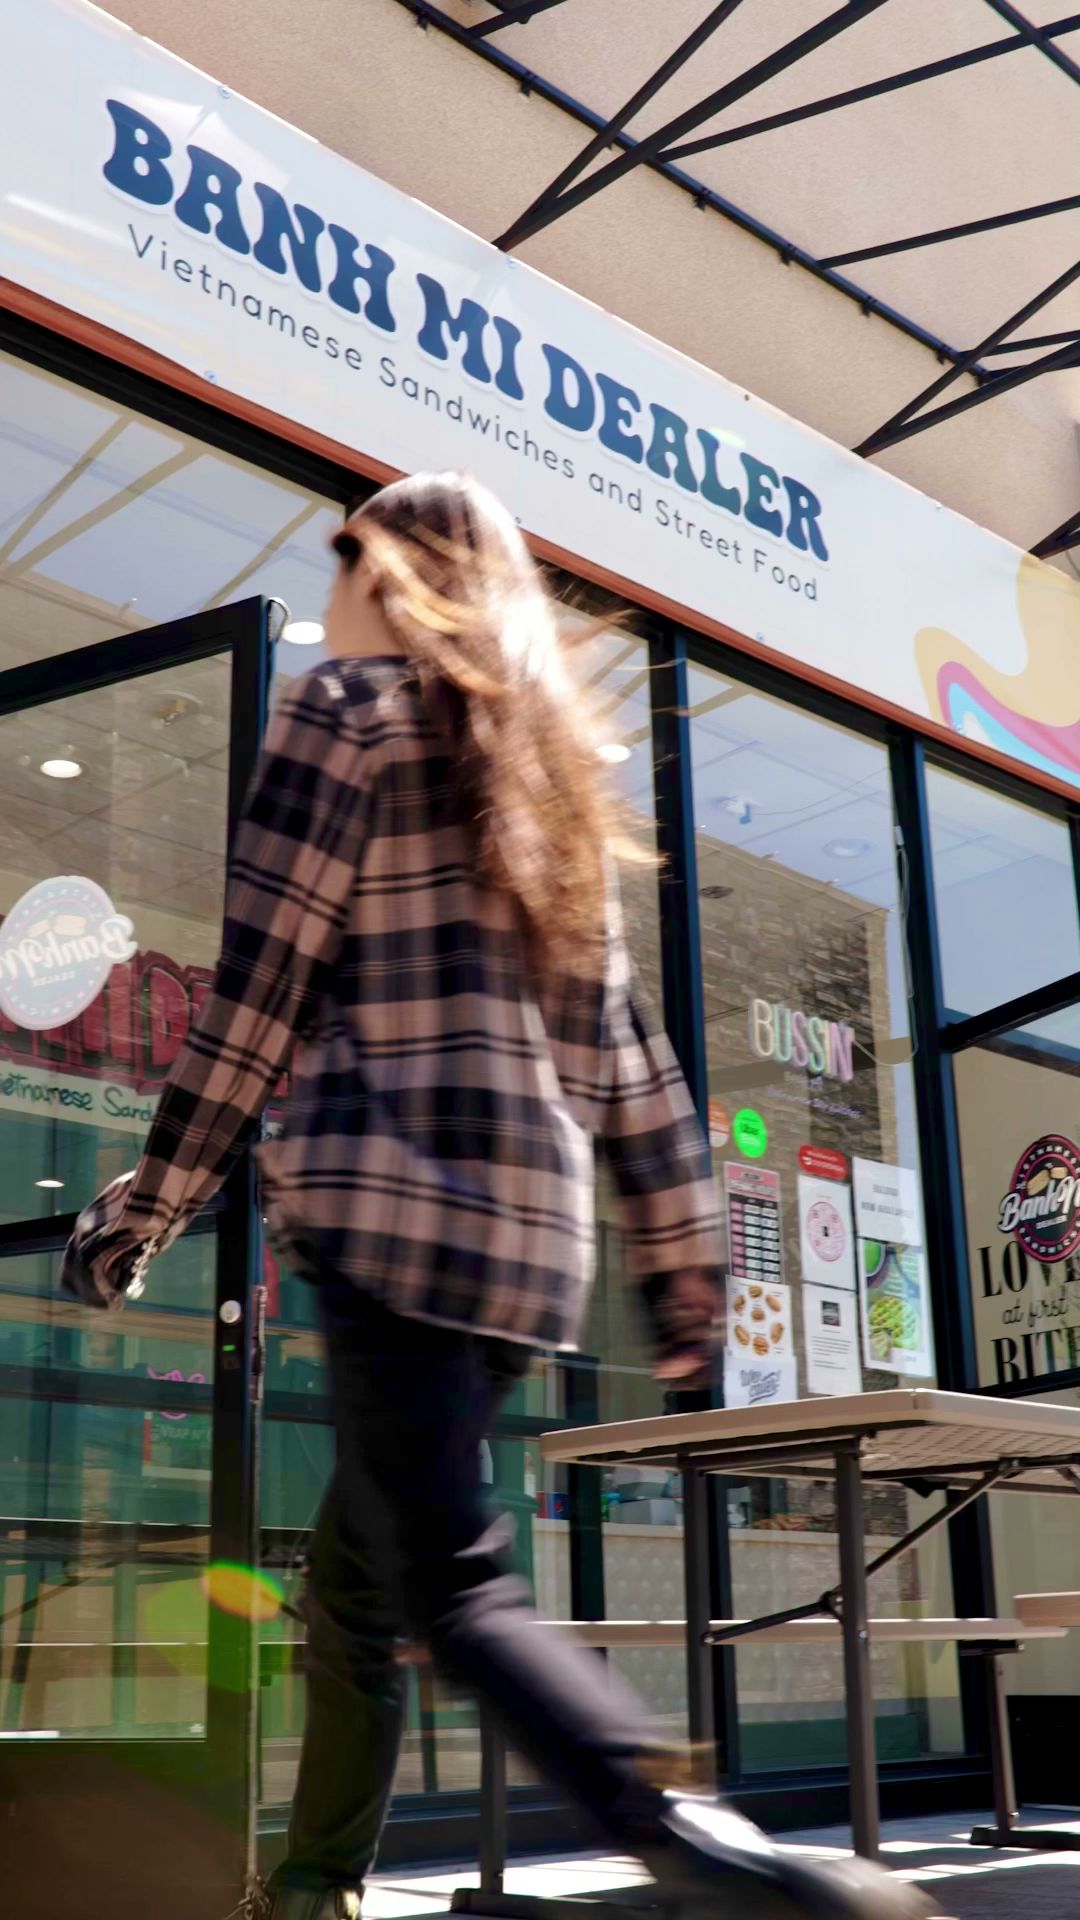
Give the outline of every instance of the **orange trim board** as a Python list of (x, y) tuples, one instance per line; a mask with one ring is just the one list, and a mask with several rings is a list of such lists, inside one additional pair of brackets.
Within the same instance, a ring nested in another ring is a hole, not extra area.
[[(943, 742), (975, 762), (1007, 769), (1029, 784), (1075, 802), (1080, 796), (1076, 787), (1022, 761), (961, 736), (946, 725), (887, 701), (835, 676), (798, 661), (722, 623), (536, 535), (526, 534), (528, 545), (536, 557), (572, 572), (646, 610), (658, 613), (709, 638), (716, 639), (799, 680), (836, 695), (928, 739)], [(119, 332), (0, 277), (0, 306), (178, 391), (190, 395), (298, 447), (383, 485), (401, 477), (401, 471), (245, 398), (225, 390)]]

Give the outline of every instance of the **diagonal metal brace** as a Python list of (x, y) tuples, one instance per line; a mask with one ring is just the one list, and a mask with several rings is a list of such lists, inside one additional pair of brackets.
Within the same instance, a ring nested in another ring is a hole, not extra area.
[[(867, 1564), (866, 1573), (868, 1579), (909, 1551), (922, 1540), (1001, 1483), (1022, 1470), (1022, 1463), (1010, 1460), (998, 1464), (977, 1482), (955, 1493), (939, 1510), (891, 1545)], [(723, 1629), (710, 1629), (703, 1637), (704, 1644), (710, 1646), (724, 1645), (746, 1637), (751, 1637), (770, 1628), (788, 1625), (824, 1613), (841, 1622), (843, 1617), (842, 1591), (838, 1583), (814, 1600)]]

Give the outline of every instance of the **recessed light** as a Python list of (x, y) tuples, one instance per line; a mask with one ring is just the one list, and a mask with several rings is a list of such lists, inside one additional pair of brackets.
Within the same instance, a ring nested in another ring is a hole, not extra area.
[(851, 839), (837, 839), (826, 844), (824, 850), (829, 857), (840, 859), (858, 859), (872, 850), (872, 843), (865, 840)]
[(60, 756), (45, 759), (40, 765), (40, 772), (47, 777), (59, 780), (70, 780), (81, 776), (84, 768), (76, 759)]
[(611, 742), (603, 744), (596, 749), (601, 759), (610, 764), (618, 764), (627, 761), (631, 756), (631, 748), (624, 743)]
[(284, 626), (281, 633), (281, 639), (287, 644), (299, 646), (312, 646), (320, 644), (325, 636), (325, 629), (321, 622), (313, 620), (290, 620)]
[(64, 1181), (56, 1178), (42, 1178), (35, 1183), (36, 1187), (42, 1190), (54, 1191), (55, 1190), (62, 1190), (64, 1186)]

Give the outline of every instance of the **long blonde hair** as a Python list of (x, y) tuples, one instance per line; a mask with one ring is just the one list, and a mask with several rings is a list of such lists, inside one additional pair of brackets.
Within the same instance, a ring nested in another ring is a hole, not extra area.
[(568, 668), (555, 608), (512, 516), (486, 489), (465, 475), (418, 474), (381, 490), (353, 515), (333, 542), (347, 570), (363, 559), (387, 624), (416, 669), (430, 709), (450, 739), (465, 808), (473, 828), (480, 879), (517, 900), (531, 964), (540, 972), (595, 973), (603, 960), (607, 867), (611, 858), (645, 862), (651, 858), (634, 839), (600, 753), (603, 732)]

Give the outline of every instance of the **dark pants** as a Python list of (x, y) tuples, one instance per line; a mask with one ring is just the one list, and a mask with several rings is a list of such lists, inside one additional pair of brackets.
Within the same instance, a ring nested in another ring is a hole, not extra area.
[(395, 1659), (395, 1645), (406, 1635), (425, 1642), (439, 1668), (493, 1710), (515, 1749), (592, 1813), (612, 1838), (631, 1846), (656, 1797), (641, 1785), (637, 1762), (647, 1742), (640, 1708), (610, 1679), (600, 1658), (536, 1622), (527, 1589), (509, 1567), (509, 1527), (487, 1511), (480, 1474), (480, 1447), (510, 1386), (528, 1362), (527, 1350), (392, 1315), (343, 1282), (319, 1283), (336, 1409), (338, 1465), (315, 1532), (308, 1596), (307, 1719), (286, 1862), (274, 1878), (281, 1885), (359, 1887), (373, 1862), (393, 1782), (402, 1731), (405, 1675)]

